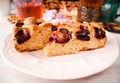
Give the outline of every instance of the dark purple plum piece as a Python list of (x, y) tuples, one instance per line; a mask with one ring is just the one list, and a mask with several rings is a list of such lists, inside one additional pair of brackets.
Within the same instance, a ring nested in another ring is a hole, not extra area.
[(16, 40), (18, 44), (21, 44), (30, 39), (30, 37), (31, 37), (29, 33), (28, 34), (26, 30), (21, 30), (19, 31), (18, 32), (15, 36), (15, 42)]
[(105, 38), (105, 31), (102, 30), (102, 29), (95, 27), (94, 28), (95, 32), (95, 36), (97, 39), (101, 39)]

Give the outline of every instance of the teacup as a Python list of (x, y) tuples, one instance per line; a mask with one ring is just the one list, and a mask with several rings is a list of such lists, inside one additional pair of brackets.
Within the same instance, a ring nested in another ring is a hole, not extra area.
[(116, 18), (120, 16), (120, 14), (117, 14), (120, 3), (120, 1), (118, 0), (105, 0), (105, 1), (101, 9), (101, 17), (100, 22), (114, 22)]

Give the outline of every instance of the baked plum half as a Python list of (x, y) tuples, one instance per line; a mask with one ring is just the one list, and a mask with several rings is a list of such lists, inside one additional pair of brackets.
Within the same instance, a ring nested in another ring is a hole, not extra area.
[(97, 39), (101, 39), (105, 38), (105, 31), (102, 30), (102, 29), (95, 27), (94, 28), (95, 32), (95, 36)]
[(25, 29), (22, 29), (19, 31), (18, 32), (15, 36), (15, 41), (19, 44), (21, 44), (30, 39), (31, 36), (30, 35)]
[(80, 31), (77, 31), (75, 35), (77, 39), (84, 41), (89, 41), (90, 39), (89, 35), (90, 33), (88, 29), (88, 27), (84, 26), (80, 26)]
[(68, 42), (71, 38), (71, 33), (66, 29), (63, 28), (61, 29), (60, 30), (53, 33), (52, 35), (49, 39), (50, 42), (53, 42), (63, 44)]

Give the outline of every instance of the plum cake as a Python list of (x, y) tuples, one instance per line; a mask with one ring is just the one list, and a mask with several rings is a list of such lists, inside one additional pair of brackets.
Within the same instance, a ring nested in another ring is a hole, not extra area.
[(107, 39), (104, 27), (100, 24), (95, 22), (88, 23), (84, 23), (75, 21), (71, 21), (67, 22), (53, 24), (44, 22), (43, 20), (37, 19), (33, 17), (29, 17), (24, 20), (20, 20), (18, 19), (15, 24), (13, 29), (12, 38), (15, 49), (20, 52), (27, 51), (31, 51), (43, 49), (45, 56), (52, 56), (69, 54), (78, 53), (79, 51), (90, 50), (100, 48), (105, 46)]
[(77, 53), (80, 51), (90, 50), (98, 48), (104, 47), (107, 40), (106, 34), (103, 26), (98, 23), (94, 22), (88, 23), (72, 22), (65, 23), (59, 24), (50, 37), (48, 41), (48, 42), (43, 49), (44, 49), (44, 52), (46, 56), (52, 56), (61, 55)]

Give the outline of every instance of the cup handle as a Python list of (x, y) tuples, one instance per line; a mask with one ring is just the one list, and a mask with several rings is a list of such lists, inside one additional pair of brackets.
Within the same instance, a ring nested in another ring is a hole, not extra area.
[(120, 14), (119, 14), (114, 17), (116, 18), (120, 16)]

